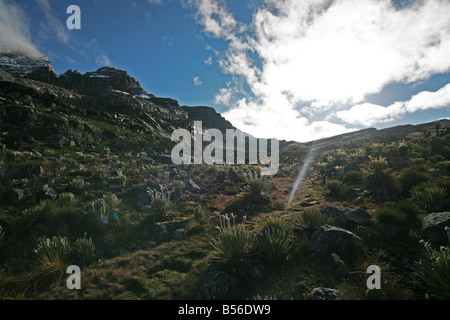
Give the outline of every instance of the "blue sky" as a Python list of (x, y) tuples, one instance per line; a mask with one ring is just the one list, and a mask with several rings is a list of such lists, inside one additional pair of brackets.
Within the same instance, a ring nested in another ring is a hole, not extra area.
[[(74, 68), (83, 73), (107, 65), (128, 71), (149, 93), (178, 100), (181, 105), (211, 105), (240, 129), (259, 137), (306, 141), (369, 127), (383, 128), (401, 124), (429, 122), (449, 116), (450, 94), (450, 0), (409, 1), (367, 0), (249, 0), (92, 0), (0, 0), (0, 45), (22, 42), (23, 46), (47, 56), (58, 74)], [(67, 7), (74, 4), (81, 8), (81, 30), (67, 30)]]

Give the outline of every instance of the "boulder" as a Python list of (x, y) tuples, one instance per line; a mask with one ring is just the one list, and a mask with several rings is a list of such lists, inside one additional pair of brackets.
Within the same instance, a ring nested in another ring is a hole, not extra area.
[(447, 233), (445, 230), (445, 226), (450, 227), (450, 212), (442, 212), (438, 213), (432, 213), (428, 215), (423, 219), (422, 224), (422, 230), (424, 235), (428, 240), (436, 242), (445, 242), (447, 239)]
[(183, 229), (178, 229), (174, 231), (172, 236), (173, 236), (174, 239), (182, 239), (186, 237), (188, 232), (187, 229), (181, 228)]
[(335, 207), (328, 207), (323, 209), (322, 213), (334, 219), (337, 226), (344, 228), (351, 229), (355, 228), (358, 226), (369, 226), (373, 224), (372, 218), (368, 212), (364, 209), (359, 208), (355, 209), (347, 207), (339, 207), (333, 206)]
[(311, 300), (338, 300), (342, 297), (342, 293), (338, 290), (336, 289), (321, 287), (320, 287), (313, 289), (313, 290), (311, 294)]
[(345, 258), (353, 258), (359, 254), (358, 246), (362, 243), (362, 239), (356, 235), (349, 231), (338, 227), (328, 225), (324, 225), (316, 230), (310, 237), (310, 247), (312, 252), (318, 254), (329, 255), (333, 253)]
[(186, 181), (185, 186), (186, 191), (193, 193), (198, 193), (201, 189), (196, 183), (189, 179), (189, 180)]
[(21, 200), (24, 196), (24, 191), (25, 190), (16, 188), (17, 189), (13, 189), (8, 192), (8, 199), (13, 203), (15, 203)]

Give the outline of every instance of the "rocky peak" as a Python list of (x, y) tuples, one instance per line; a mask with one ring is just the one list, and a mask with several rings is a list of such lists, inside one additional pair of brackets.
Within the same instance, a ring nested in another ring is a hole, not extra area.
[(45, 79), (34, 79), (43, 81), (48, 78), (56, 76), (55, 72), (50, 62), (47, 57), (43, 56), (30, 56), (15, 52), (9, 49), (4, 48), (0, 48), (0, 66), (6, 70), (14, 73), (21, 77), (39, 78), (40, 77)]

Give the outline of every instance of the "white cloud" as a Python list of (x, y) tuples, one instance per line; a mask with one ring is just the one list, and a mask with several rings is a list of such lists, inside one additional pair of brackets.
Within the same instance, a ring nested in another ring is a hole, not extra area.
[(65, 24), (62, 23), (54, 14), (50, 4), (49, 0), (35, 0), (43, 12), (45, 16), (47, 25), (47, 30), (55, 34), (58, 40), (62, 43), (70, 46), (71, 37), (70, 33)]
[(162, 0), (149, 0), (147, 1), (151, 4), (163, 4)]
[(193, 82), (194, 86), (201, 86), (202, 84), (202, 80), (201, 82), (200, 77), (197, 76), (193, 78)]
[(449, 83), (435, 92), (423, 91), (413, 96), (410, 100), (401, 102), (396, 102), (387, 107), (366, 103), (353, 106), (351, 109), (343, 111), (336, 112), (336, 116), (347, 123), (352, 124), (372, 125), (376, 123), (387, 122), (395, 120), (408, 113), (412, 113), (421, 110), (445, 108), (450, 108), (450, 85)]
[(100, 54), (100, 55), (96, 57), (96, 63), (102, 66), (110, 66), (112, 63), (108, 57), (104, 54)]
[(6, 47), (20, 53), (32, 56), (40, 56), (42, 55), (32, 42), (31, 39), (29, 29), (29, 18), (22, 8), (20, 6), (5, 0), (0, 0), (0, 46)]
[[(354, 123), (374, 123), (399, 116), (394, 107), (388, 110), (381, 106), (363, 104), (366, 95), (378, 93), (388, 84), (394, 82), (413, 83), (450, 70), (450, 20), (448, 16), (450, 1), (438, 0), (416, 1), (397, 9), (390, 0), (267, 0), (255, 10), (251, 23), (244, 25), (238, 22), (221, 2), (214, 0), (190, 0), (197, 8), (197, 20), (202, 24), (206, 34), (227, 41), (228, 48), (218, 55), (218, 61), (223, 71), (245, 82), (250, 91), (242, 91), (237, 85), (235, 90), (220, 90), (215, 98), (216, 102), (223, 102), (230, 110), (223, 115), (239, 128), (255, 135), (260, 131), (280, 138), (288, 132), (297, 132), (296, 139), (300, 136), (311, 136), (315, 133), (317, 138), (328, 135), (331, 127), (337, 132), (345, 130), (344, 126), (331, 123), (327, 126), (315, 125), (332, 113), (337, 106), (354, 105), (354, 114), (369, 110), (361, 121), (354, 119)], [(266, 119), (279, 119), (277, 125), (270, 126)], [(230, 93), (244, 95), (245, 99), (233, 99)], [(252, 126), (238, 127), (246, 123), (252, 123)], [(410, 110), (415, 105), (411, 101)]]
[(204, 63), (207, 65), (212, 65), (212, 56), (209, 56), (205, 61), (204, 59)]

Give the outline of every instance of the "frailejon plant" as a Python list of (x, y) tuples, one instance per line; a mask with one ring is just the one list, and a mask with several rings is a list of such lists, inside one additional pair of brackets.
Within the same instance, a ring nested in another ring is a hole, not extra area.
[(158, 220), (162, 220), (167, 219), (169, 214), (173, 212), (171, 200), (170, 201), (171, 192), (164, 193), (153, 189), (149, 192), (150, 200), (151, 198), (151, 203), (149, 208), (152, 215)]
[(343, 182), (339, 180), (333, 179), (331, 179), (326, 181), (326, 185), (325, 185), (327, 192), (331, 197), (335, 197), (339, 195), (341, 191), (343, 186)]
[(78, 239), (72, 244), (71, 249), (71, 258), (73, 259), (72, 264), (75, 264), (81, 267), (86, 266), (94, 262), (96, 257), (95, 252), (95, 246), (91, 238), (86, 238), (86, 233), (83, 238)]
[(266, 188), (263, 180), (256, 178), (249, 180), (248, 184), (245, 186), (245, 190), (247, 194), (250, 199), (255, 200), (259, 199), (262, 195)]
[(268, 228), (263, 231), (262, 235), (258, 239), (258, 247), (262, 251), (260, 252), (263, 259), (271, 264), (276, 263), (284, 263), (288, 261), (291, 256), (292, 250), (292, 239), (289, 233), (289, 231), (283, 228)]
[(219, 221), (220, 223), (218, 227), (219, 233), (216, 237), (212, 237), (210, 241), (211, 244), (215, 250), (214, 258), (218, 261), (227, 265), (234, 271), (239, 273), (243, 272), (248, 268), (252, 261), (251, 260), (253, 244), (253, 240), (252, 233), (245, 227), (245, 217), (243, 223), (239, 224), (236, 224), (235, 215), (223, 215), (219, 214)]
[(34, 250), (37, 262), (42, 269), (46, 276), (52, 278), (56, 278), (60, 277), (65, 273), (66, 269), (70, 264), (71, 251), (70, 244), (68, 238), (64, 237), (54, 237), (51, 239), (48, 238), (41, 241)]
[(415, 266), (415, 271), (417, 278), (419, 281), (419, 287), (425, 291), (426, 297), (433, 299), (439, 299), (450, 300), (450, 231), (448, 227), (446, 227), (447, 234), (449, 237), (449, 245), (446, 247), (442, 247), (438, 250), (432, 248), (430, 243), (422, 240), (421, 241), (425, 248), (426, 254), (424, 261), (419, 261)]
[(437, 212), (443, 209), (444, 204), (447, 198), (447, 193), (446, 188), (435, 186), (426, 187), (421, 191), (416, 191), (413, 195), (417, 202), (423, 206), (426, 211), (431, 212)]
[(320, 227), (324, 225), (330, 225), (334, 224), (334, 220), (330, 217), (324, 214), (317, 208), (310, 207), (312, 208), (306, 208), (303, 213), (300, 214), (298, 219), (296, 223), (296, 228), (303, 230), (311, 230)]

